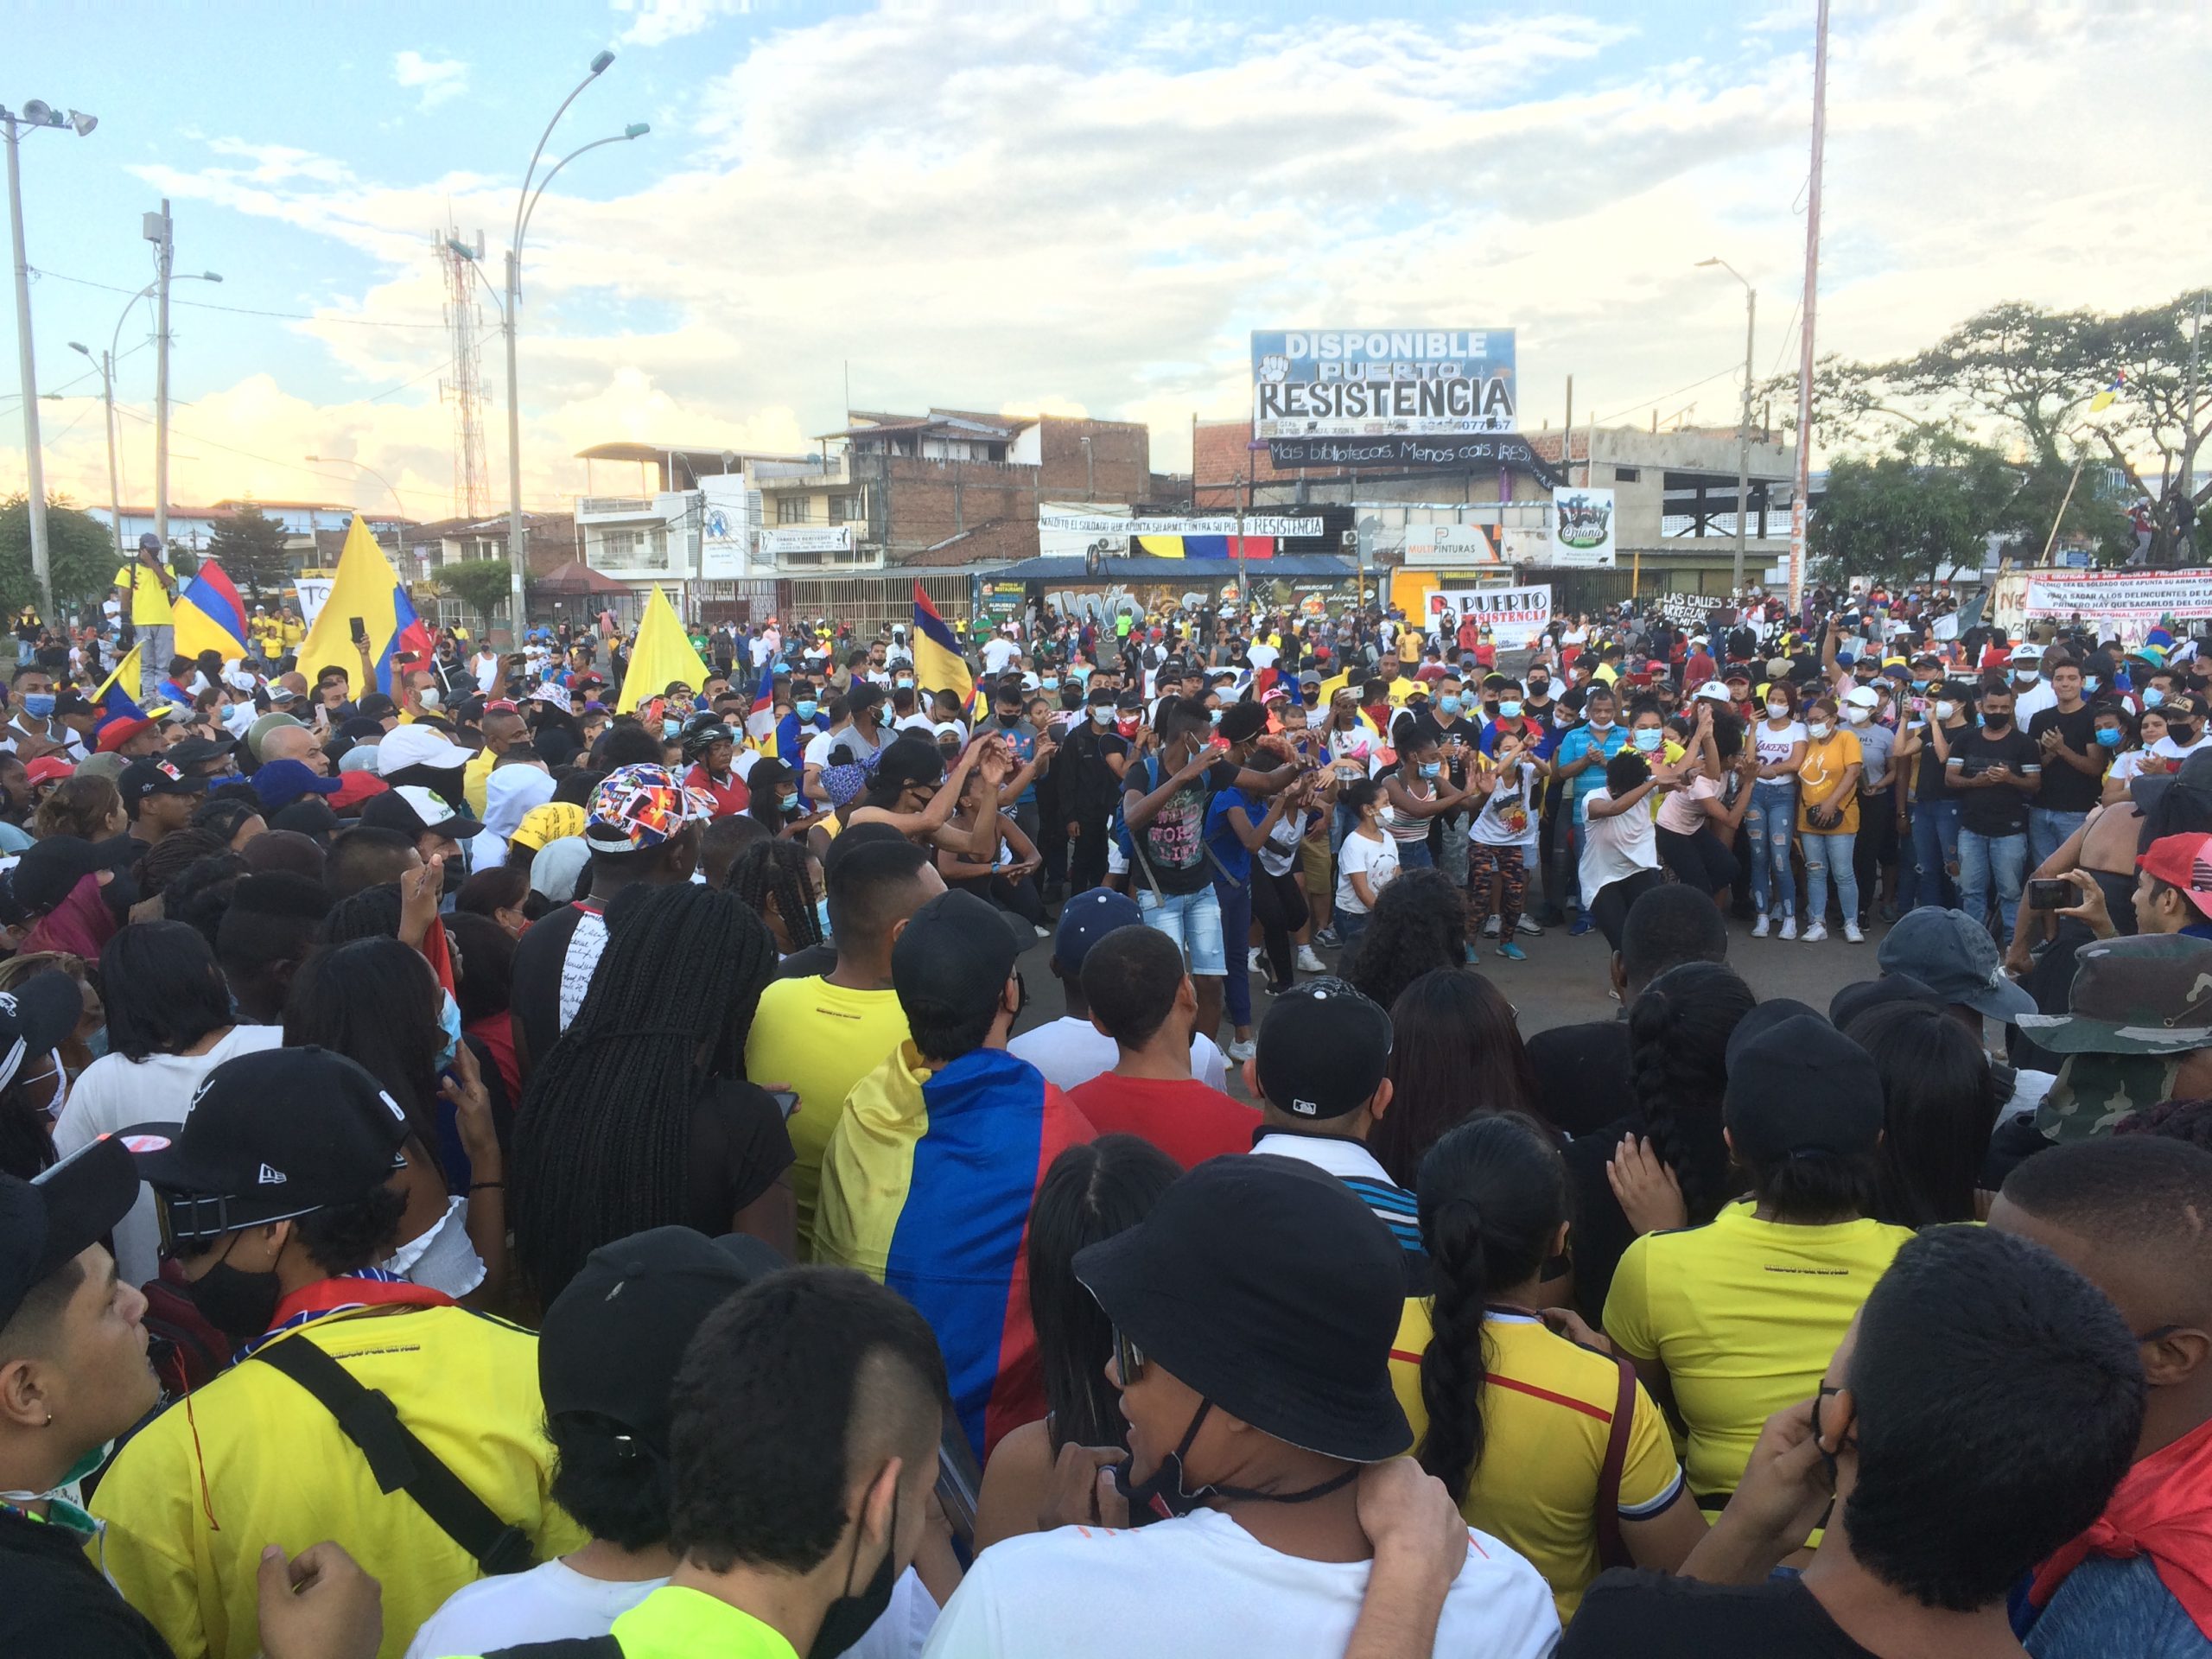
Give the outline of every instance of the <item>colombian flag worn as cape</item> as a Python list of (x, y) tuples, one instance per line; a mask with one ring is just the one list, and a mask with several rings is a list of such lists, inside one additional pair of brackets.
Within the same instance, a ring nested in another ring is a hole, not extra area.
[(927, 1319), (944, 1354), (954, 1404), (980, 1461), (1010, 1428), (1043, 1417), (1046, 1407), (1026, 1282), (1026, 1235), (1029, 1212), (1044, 1173), (1063, 1149), (1096, 1138), (1088, 1120), (1033, 1066), (1000, 1050), (979, 1049), (932, 1073), (908, 1040), (854, 1087), (824, 1155), (814, 1240), (817, 1262), (859, 1268), (900, 1294)]

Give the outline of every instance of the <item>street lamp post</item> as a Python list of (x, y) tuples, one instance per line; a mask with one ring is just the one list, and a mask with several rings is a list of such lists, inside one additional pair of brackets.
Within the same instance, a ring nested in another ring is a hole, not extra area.
[(1085, 456), (1086, 467), (1086, 502), (1095, 500), (1095, 454), (1092, 437), (1085, 435), (1078, 438)]
[(73, 110), (65, 114), (40, 99), (29, 100), (19, 114), (0, 106), (0, 124), (5, 137), (28, 492), (27, 507), (34, 575), (39, 588), (42, 615), (49, 624), (56, 621), (48, 544), (26, 246), (22, 207), (18, 153), (23, 129), (67, 128), (80, 137), (88, 135), (99, 123), (96, 117)]
[(96, 359), (87, 346), (71, 340), (70, 347), (92, 361), (102, 376), (107, 457), (111, 493), (111, 526), (119, 563), (124, 559), (123, 533), (120, 520), (119, 477), (118, 469), (111, 353), (102, 353)]
[[(104, 383), (109, 431), (109, 453), (113, 529), (118, 555), (128, 560), (120, 520), (112, 368), (118, 354), (120, 330), (137, 304), (163, 285), (159, 276), (132, 296), (120, 314), (104, 360)], [(157, 371), (156, 531), (166, 550), (166, 326), (157, 320), (162, 364)], [(220, 274), (210, 271), (175, 277), (177, 281), (199, 280), (219, 283), (224, 280)], [(72, 347), (91, 359), (92, 353), (86, 346), (71, 341)], [(166, 307), (166, 292), (163, 289), (163, 310)]]
[(355, 467), (382, 485), (393, 499), (397, 511), (395, 519), (394, 575), (402, 582), (405, 582), (404, 528), (405, 507), (397, 489), (383, 474), (359, 461), (348, 458), (327, 458), (308, 454), (302, 458), (307, 462), (321, 465), (346, 465)]
[(518, 379), (517, 332), (521, 257), (529, 221), (540, 198), (555, 176), (571, 162), (590, 149), (643, 137), (650, 129), (645, 123), (631, 124), (622, 133), (588, 143), (562, 158), (539, 180), (536, 173), (546, 143), (567, 108), (613, 61), (613, 53), (603, 50), (591, 60), (587, 74), (556, 109), (535, 148), (518, 194), (517, 213), (505, 258), (504, 289), (493, 289), (473, 251), (454, 240), (447, 245), (476, 269), (499, 313), (505, 348), (509, 434), (508, 462), (510, 490), (509, 534), (512, 620), (515, 641), (519, 644), (525, 624), (524, 601), (527, 550), (520, 496)]
[(1733, 591), (1740, 596), (1745, 582), (1748, 484), (1748, 457), (1751, 418), (1756, 289), (1721, 257), (1715, 257), (1697, 263), (1700, 268), (1718, 266), (1737, 278), (1746, 290), (1746, 348), (1743, 395), (1738, 437), (1738, 465), (1733, 565)]

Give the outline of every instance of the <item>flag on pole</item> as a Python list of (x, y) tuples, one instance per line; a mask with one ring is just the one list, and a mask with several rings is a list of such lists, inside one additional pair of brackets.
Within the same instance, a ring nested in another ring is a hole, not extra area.
[(642, 618), (618, 704), (618, 713), (635, 710), (650, 700), (663, 696), (671, 683), (681, 682), (696, 690), (707, 678), (707, 668), (685, 633), (680, 619), (663, 590), (656, 585)]
[(375, 541), (364, 517), (354, 515), (330, 589), (300, 651), (296, 667), (313, 684), (328, 667), (345, 671), (356, 696), (369, 689), (361, 684), (361, 654), (352, 636), (356, 619), (365, 630), (376, 689), (392, 695), (394, 664), (404, 668), (413, 659), (427, 660), (434, 645), (429, 632), (414, 611), (402, 583)]
[(2109, 387), (2093, 397), (2088, 407), (2090, 412), (2101, 411), (2113, 404), (2120, 391), (2124, 389), (2126, 379), (2125, 372), (2120, 372)]
[(245, 605), (233, 583), (215, 561), (205, 560), (173, 603), (173, 626), (177, 653), (195, 658), (204, 651), (213, 650), (226, 662), (241, 658), (247, 653), (247, 626)]
[(951, 632), (930, 599), (918, 579), (913, 585), (912, 649), (918, 684), (928, 691), (950, 690), (959, 695), (964, 702), (971, 699), (976, 690), (974, 676)]
[(141, 683), (141, 645), (134, 645), (89, 700), (99, 711), (94, 728), (96, 734), (118, 720), (143, 721), (149, 716), (126, 688)]

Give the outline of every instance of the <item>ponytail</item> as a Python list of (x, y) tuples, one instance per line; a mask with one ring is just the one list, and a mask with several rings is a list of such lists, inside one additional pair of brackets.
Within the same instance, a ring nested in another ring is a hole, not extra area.
[(1448, 1131), (1422, 1159), (1418, 1175), (1418, 1216), (1421, 1238), (1433, 1269), (1432, 1338), (1421, 1362), (1421, 1392), (1429, 1426), (1416, 1454), (1422, 1467), (1444, 1483), (1455, 1502), (1462, 1503), (1483, 1457), (1485, 1433), (1481, 1408), (1488, 1369), (1483, 1323), (1491, 1298), (1537, 1275), (1568, 1215), (1564, 1164), (1548, 1132), (1527, 1116), (1509, 1112), (1473, 1119)]

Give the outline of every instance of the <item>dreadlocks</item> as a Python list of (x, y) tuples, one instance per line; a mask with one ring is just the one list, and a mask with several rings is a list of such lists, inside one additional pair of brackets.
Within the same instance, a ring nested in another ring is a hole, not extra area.
[(734, 894), (687, 883), (645, 890), (622, 906), (577, 1016), (530, 1077), (513, 1139), (509, 1194), (517, 1258), (541, 1306), (550, 1303), (597, 1247), (649, 1228), (686, 1222), (693, 1109), (717, 1078), (741, 1078), (744, 1047), (759, 1000), (778, 963), (774, 942), (761, 920)]
[(744, 849), (730, 871), (727, 887), (766, 919), (767, 900), (772, 898), (794, 951), (823, 942), (810, 874), (812, 855), (801, 841), (778, 838), (757, 841)]

